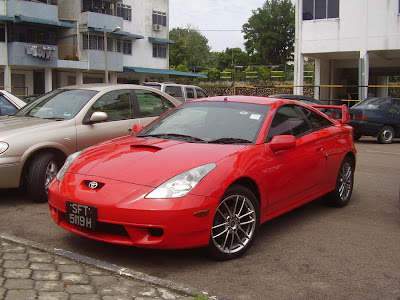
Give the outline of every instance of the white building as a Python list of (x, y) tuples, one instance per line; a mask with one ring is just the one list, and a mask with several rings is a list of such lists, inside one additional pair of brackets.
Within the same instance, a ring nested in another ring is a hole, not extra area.
[[(302, 93), (304, 66), (304, 58), (308, 57), (315, 59), (315, 86), (323, 86), (315, 89), (315, 97), (321, 99), (364, 99), (369, 93), (378, 96), (387, 96), (388, 75), (400, 75), (400, 0), (296, 0), (296, 7), (295, 72), (295, 93)], [(373, 87), (377, 85), (381, 87)]]
[(169, 0), (73, 0), (0, 0), (0, 87), (19, 95), (40, 94), (62, 86), (84, 83), (103, 82), (122, 83), (140, 83), (153, 79), (168, 80), (169, 75), (200, 76), (196, 74), (177, 72), (169, 70), (169, 45), (173, 43), (169, 38)]

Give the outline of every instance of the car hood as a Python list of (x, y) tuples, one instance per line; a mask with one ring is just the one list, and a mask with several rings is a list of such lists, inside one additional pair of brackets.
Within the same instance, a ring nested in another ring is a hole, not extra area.
[(68, 169), (67, 173), (78, 173), (82, 175), (101, 177), (126, 182), (153, 187), (157, 186), (169, 179), (187, 170), (209, 163), (214, 163), (243, 149), (247, 145), (227, 145), (195, 143), (188, 143), (180, 141), (155, 139), (145, 139), (133, 137), (126, 137), (102, 143), (88, 149), (81, 154)]
[(4, 138), (4, 137), (12, 135), (16, 133), (20, 133), (22, 128), (25, 132), (27, 130), (40, 128), (45, 127), (56, 122), (55, 120), (44, 119), (31, 117), (20, 117), (9, 115), (11, 116), (6, 116), (0, 117), (0, 138)]

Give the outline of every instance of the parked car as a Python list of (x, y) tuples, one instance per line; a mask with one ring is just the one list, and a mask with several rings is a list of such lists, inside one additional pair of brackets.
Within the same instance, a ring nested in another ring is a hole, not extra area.
[(25, 105), (26, 105), (26, 103), (20, 99), (8, 92), (3, 90), (0, 90), (0, 116), (8, 115), (13, 113)]
[(32, 102), (14, 114), (8, 116), (0, 117), (0, 188), (16, 188), (21, 186), (26, 187), (29, 194), (35, 201), (42, 202), (47, 201), (47, 187), (63, 164), (68, 155), (102, 141), (130, 134), (133, 124), (147, 124), (171, 108), (181, 103), (167, 94), (153, 88), (136, 85), (115, 85), (93, 84), (73, 86), (57, 89)]
[(208, 96), (203, 89), (197, 86), (189, 85), (185, 85), (166, 82), (166, 83), (151, 82), (147, 82), (142, 85), (154, 87), (172, 96), (182, 102), (184, 102), (200, 98), (208, 97)]
[(308, 96), (301, 95), (285, 94), (277, 94), (273, 95), (269, 95), (268, 97), (284, 99), (296, 100), (306, 104), (311, 105), (318, 104), (318, 105), (322, 104), (320, 101)]
[(35, 100), (41, 96), (43, 94), (33, 94), (23, 97), (23, 101), (27, 103), (29, 103)]
[(134, 129), (135, 135), (111, 140), (71, 155), (49, 188), (49, 203), (51, 216), (58, 225), (76, 234), (96, 240), (118, 244), (152, 248), (172, 249), (179, 248), (205, 247), (210, 256), (222, 260), (235, 258), (243, 254), (251, 246), (260, 224), (325, 194), (338, 206), (348, 205), (353, 189), (353, 179), (356, 160), (352, 128), (344, 124), (348, 119), (348, 113), (344, 106), (343, 120), (338, 121), (332, 120), (318, 110), (295, 101), (243, 96), (205, 98), (185, 103), (162, 116), (144, 128), (137, 124)]
[(368, 98), (356, 104), (349, 109), (349, 113), (351, 117), (350, 125), (354, 127), (354, 137), (357, 141), (362, 136), (371, 136), (376, 137), (379, 143), (387, 144), (392, 143), (394, 138), (400, 137), (400, 98), (384, 98), (375, 97), (371, 98)]

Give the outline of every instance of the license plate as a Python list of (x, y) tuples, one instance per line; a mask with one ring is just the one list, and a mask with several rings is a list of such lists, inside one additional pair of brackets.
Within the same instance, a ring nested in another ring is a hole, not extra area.
[(95, 230), (97, 217), (97, 206), (86, 205), (70, 201), (66, 201), (66, 222), (82, 227), (93, 230)]

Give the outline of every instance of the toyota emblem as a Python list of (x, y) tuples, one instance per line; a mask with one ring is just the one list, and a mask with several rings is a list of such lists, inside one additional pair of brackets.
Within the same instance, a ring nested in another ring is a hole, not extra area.
[(91, 181), (88, 185), (89, 188), (92, 189), (96, 189), (98, 187), (98, 183), (94, 181)]

